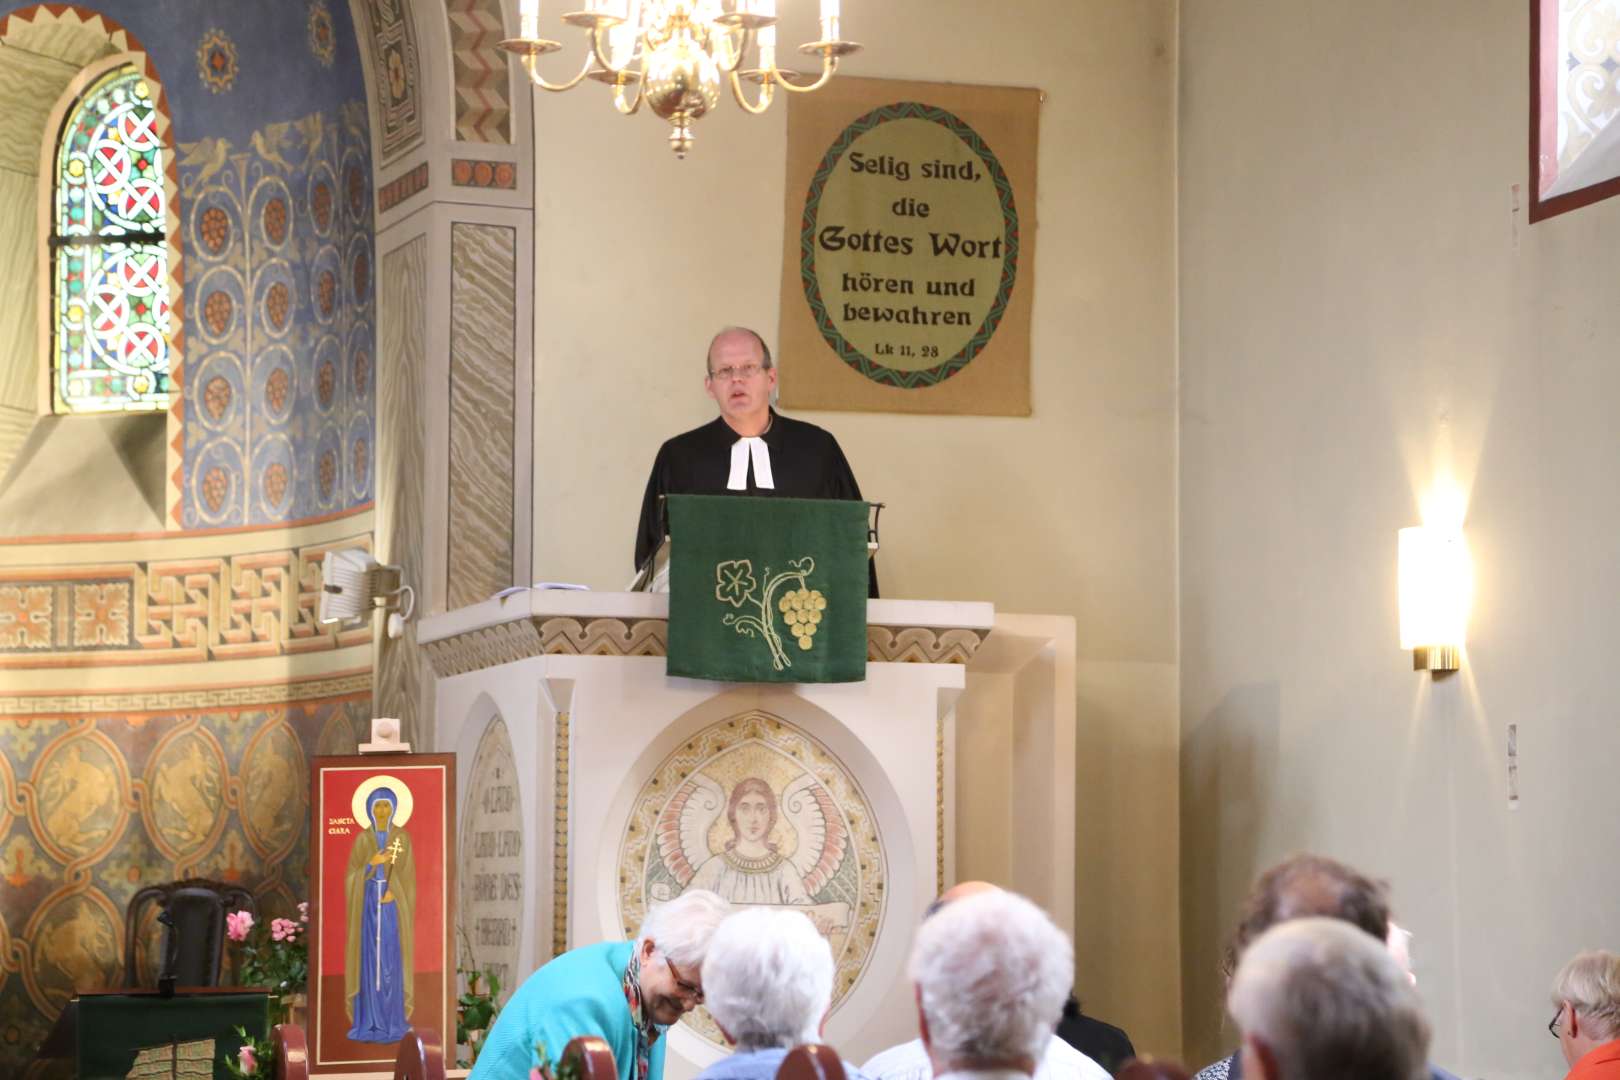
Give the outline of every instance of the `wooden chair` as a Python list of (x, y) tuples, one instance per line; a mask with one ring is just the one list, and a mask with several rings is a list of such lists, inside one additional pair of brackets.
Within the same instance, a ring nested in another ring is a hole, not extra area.
[(571, 1040), (564, 1049), (561, 1061), (574, 1061), (578, 1063), (581, 1080), (617, 1080), (618, 1073), (612, 1050), (604, 1040), (596, 1036), (580, 1036)]
[(1152, 1058), (1133, 1058), (1122, 1067), (1115, 1080), (1189, 1080), (1189, 1073), (1177, 1063), (1168, 1061), (1159, 1061)]
[(442, 1039), (436, 1031), (426, 1028), (412, 1028), (401, 1040), (393, 1074), (394, 1080), (445, 1080), (446, 1070)]
[(303, 1028), (293, 1024), (281, 1024), (273, 1027), (271, 1037), (274, 1054), (272, 1073), (273, 1080), (309, 1080), (307, 1045)]
[(124, 981), (126, 987), (140, 986), (136, 964), (140, 921), (145, 904), (154, 902), (173, 919), (172, 925), (164, 925), (160, 939), (159, 974), (172, 974), (180, 986), (204, 987), (219, 986), (226, 939), (226, 912), (241, 909), (258, 914), (253, 894), (243, 887), (205, 879), (189, 879), (166, 884), (149, 886), (136, 891), (126, 908)]
[(777, 1080), (845, 1080), (845, 1073), (841, 1058), (832, 1047), (822, 1044), (810, 1044), (796, 1047), (789, 1051), (776, 1073)]

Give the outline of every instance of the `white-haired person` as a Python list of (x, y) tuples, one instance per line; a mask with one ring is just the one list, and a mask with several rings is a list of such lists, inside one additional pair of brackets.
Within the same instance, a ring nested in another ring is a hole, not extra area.
[[(935, 1074), (935, 1065), (923, 1040), (919, 1038), (884, 1050), (867, 1061), (861, 1071), (872, 1080), (925, 1080)], [(1060, 1038), (1050, 1038), (1037, 1058), (1033, 1075), (1038, 1080), (1109, 1080), (1110, 1073), (1096, 1062)], [(984, 881), (966, 881), (953, 886), (935, 900), (924, 916), (924, 927), (956, 903), (976, 896), (1002, 893), (999, 887)], [(1052, 929), (1061, 940), (1071, 968), (1064, 976), (1065, 990), (1051, 1019), (1054, 1028), (1060, 1023), (1065, 1005), (1069, 998), (1069, 984), (1072, 980), (1072, 950), (1062, 932), (1053, 925)]]
[[(772, 1080), (790, 1049), (819, 1041), (830, 1006), (835, 967), (830, 946), (805, 913), (769, 907), (746, 907), (725, 919), (714, 933), (704, 966), (707, 1010), (736, 1052), (704, 1069), (697, 1080)], [(857, 1070), (845, 1064), (848, 1080), (864, 1080)]]
[(1004, 1080), (1011, 1072), (1034, 1076), (1053, 1040), (1053, 1033), (1072, 984), (1074, 951), (1068, 938), (1039, 907), (1017, 894), (993, 888), (952, 900), (922, 922), (914, 941), (908, 968), (916, 993), (920, 1038), (936, 1077), (993, 1077)]
[(1228, 1010), (1242, 1031), (1241, 1057), (1243, 1074), (1251, 1080), (1427, 1080), (1430, 1029), (1411, 981), (1379, 939), (1338, 918), (1314, 916), (1284, 921), (1265, 931), (1245, 947), (1228, 992)]
[(1558, 1010), (1548, 1028), (1559, 1040), (1566, 1063), (1571, 1067), (1565, 1080), (1620, 1080), (1620, 955), (1601, 950), (1580, 953), (1564, 966), (1553, 984), (1552, 999)]
[(538, 1061), (537, 1047), (541, 1046), (554, 1063), (572, 1038), (583, 1035), (600, 1036), (612, 1050), (620, 1080), (663, 1080), (664, 1030), (704, 1001), (703, 975), (707, 953), (715, 930), (732, 909), (720, 896), (706, 890), (690, 890), (650, 910), (635, 941), (604, 942), (574, 949), (549, 961), (525, 981), (501, 1011), (470, 1074), (471, 1080), (525, 1080)]

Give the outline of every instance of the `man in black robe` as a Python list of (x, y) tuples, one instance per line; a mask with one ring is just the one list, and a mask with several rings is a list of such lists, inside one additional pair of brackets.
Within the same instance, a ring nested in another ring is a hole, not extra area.
[[(715, 335), (707, 352), (705, 390), (719, 405), (720, 415), (714, 421), (665, 441), (656, 456), (645, 492), (636, 539), (635, 566), (645, 571), (664, 540), (664, 515), (660, 497), (669, 494), (727, 494), (861, 500), (860, 488), (834, 436), (818, 426), (779, 415), (769, 406), (778, 378), (767, 346), (757, 332), (732, 326)], [(869, 595), (877, 596), (875, 568), (870, 571)]]

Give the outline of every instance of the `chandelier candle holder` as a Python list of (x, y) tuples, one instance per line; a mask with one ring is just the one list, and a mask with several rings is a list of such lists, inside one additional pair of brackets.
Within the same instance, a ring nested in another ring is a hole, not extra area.
[[(827, 84), (841, 59), (862, 47), (841, 37), (839, 0), (820, 0), (820, 39), (799, 46), (800, 53), (821, 57), (820, 76), (777, 67), (776, 0), (581, 0), (584, 9), (563, 14), (562, 22), (585, 30), (590, 45), (577, 75), (563, 83), (550, 83), (537, 72), (538, 57), (565, 48), (561, 42), (540, 37), (540, 0), (520, 0), (520, 36), (500, 42), (501, 47), (519, 57), (533, 86), (552, 92), (568, 91), (587, 78), (613, 86), (615, 106), (622, 115), (633, 115), (644, 105), (672, 125), (668, 143), (680, 159), (693, 147), (692, 124), (718, 104), (722, 82), (728, 83), (738, 104), (751, 114), (762, 114), (771, 106), (777, 87), (790, 92), (809, 93)], [(752, 101), (744, 88), (745, 81), (757, 87)]]

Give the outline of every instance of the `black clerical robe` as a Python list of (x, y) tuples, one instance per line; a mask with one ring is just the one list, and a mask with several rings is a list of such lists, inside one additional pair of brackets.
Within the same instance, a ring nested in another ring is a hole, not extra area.
[[(751, 459), (748, 464), (746, 491), (730, 491), (727, 487), (731, 465), (731, 449), (740, 436), (721, 418), (667, 440), (658, 451), (647, 485), (636, 538), (635, 565), (639, 570), (655, 554), (665, 535), (661, 496), (669, 494), (740, 494), (763, 496), (860, 500), (862, 496), (852, 471), (834, 436), (816, 425), (784, 417), (772, 410), (771, 422), (761, 437), (769, 451), (773, 488), (758, 488)], [(869, 594), (878, 596), (875, 568), (870, 571)]]

